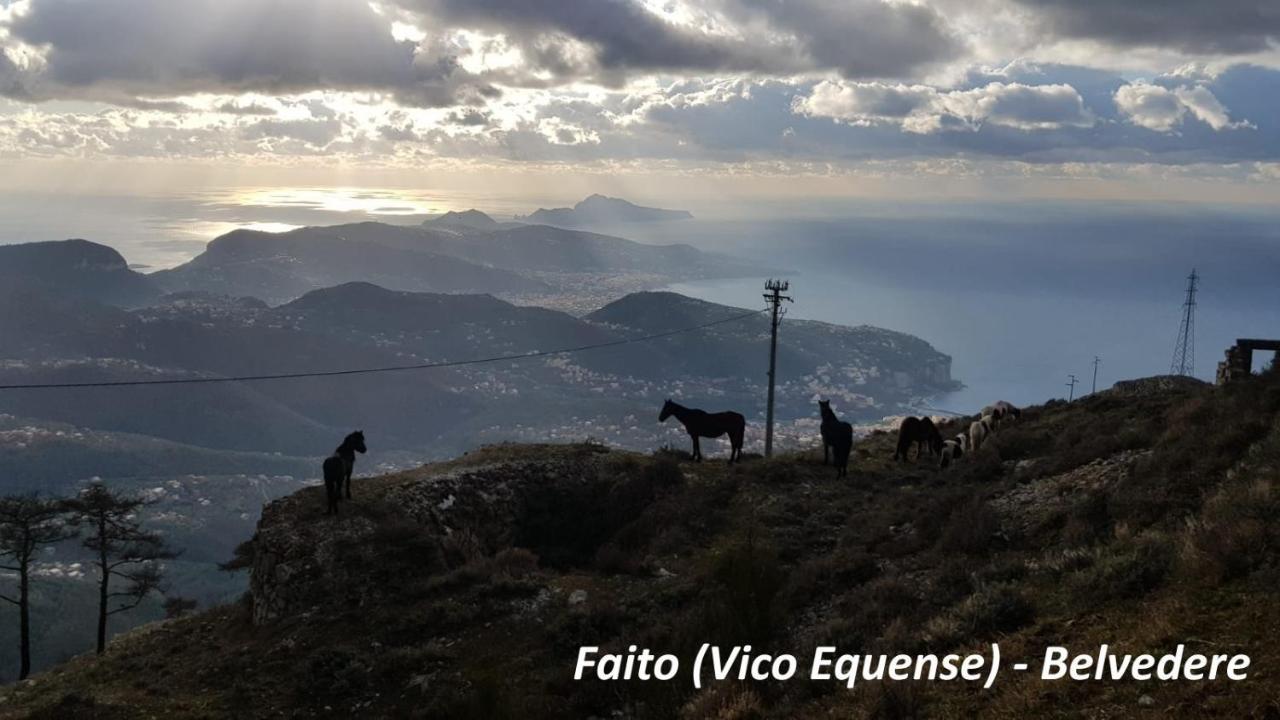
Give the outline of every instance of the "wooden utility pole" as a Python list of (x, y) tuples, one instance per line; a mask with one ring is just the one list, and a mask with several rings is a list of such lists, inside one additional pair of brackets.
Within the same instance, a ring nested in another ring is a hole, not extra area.
[(1097, 384), (1098, 368), (1102, 361), (1099, 356), (1095, 356), (1093, 363), (1093, 376), (1091, 394), (1096, 393)]
[(775, 396), (776, 366), (777, 341), (778, 329), (782, 318), (786, 313), (780, 309), (783, 301), (792, 302), (792, 298), (781, 294), (789, 290), (789, 283), (785, 281), (776, 281), (771, 279), (766, 282), (765, 288), (767, 292), (763, 296), (769, 306), (771, 317), (771, 339), (768, 378), (768, 389), (766, 419), (765, 450), (765, 457), (772, 456)]
[(1073, 374), (1069, 374), (1069, 382), (1065, 383), (1069, 388), (1070, 392), (1068, 400), (1069, 402), (1073, 401), (1074, 397), (1074, 389), (1078, 382), (1078, 378)]

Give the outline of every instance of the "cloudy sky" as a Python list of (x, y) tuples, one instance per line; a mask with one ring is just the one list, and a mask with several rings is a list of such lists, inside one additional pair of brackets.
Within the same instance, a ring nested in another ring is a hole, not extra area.
[(1043, 186), (1047, 194), (1273, 201), (1280, 172), (1280, 4), (1274, 0), (365, 0), (0, 0), (0, 164), (11, 169), (0, 184), (93, 177), (100, 183), (127, 181), (132, 174), (163, 177), (299, 174), (317, 182), (455, 175), (479, 184), (558, 174), (680, 178), (748, 184), (762, 192), (911, 193)]

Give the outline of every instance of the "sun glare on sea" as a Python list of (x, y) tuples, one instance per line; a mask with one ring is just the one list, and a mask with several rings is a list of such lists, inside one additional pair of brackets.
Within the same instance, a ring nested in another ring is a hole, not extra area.
[(273, 188), (248, 190), (236, 193), (234, 201), (237, 205), (323, 211), (337, 213), (363, 213), (369, 215), (400, 216), (429, 214), (440, 211), (440, 203), (408, 191), (359, 188)]

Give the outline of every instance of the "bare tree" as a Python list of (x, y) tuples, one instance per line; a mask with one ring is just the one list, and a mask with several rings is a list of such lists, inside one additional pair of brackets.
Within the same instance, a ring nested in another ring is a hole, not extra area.
[(0, 497), (0, 557), (6, 558), (10, 564), (0, 564), (0, 569), (16, 572), (18, 576), (17, 597), (0, 593), (0, 598), (17, 606), (19, 613), (19, 643), (20, 665), (19, 679), (27, 678), (31, 669), (30, 636), (30, 575), (36, 552), (40, 546), (62, 541), (74, 536), (74, 531), (69, 528), (65, 520), (66, 510), (65, 501), (28, 494)]
[[(101, 483), (94, 483), (73, 499), (67, 501), (73, 524), (82, 529), (84, 547), (93, 553), (99, 576), (99, 599), (97, 637), (97, 653), (105, 651), (107, 623), (109, 616), (136, 608), (152, 592), (161, 589), (163, 576), (160, 560), (176, 557), (176, 553), (169, 549), (160, 534), (142, 528), (138, 511), (153, 502), (142, 498), (115, 493)], [(113, 591), (111, 582), (116, 579), (126, 582), (124, 589)]]

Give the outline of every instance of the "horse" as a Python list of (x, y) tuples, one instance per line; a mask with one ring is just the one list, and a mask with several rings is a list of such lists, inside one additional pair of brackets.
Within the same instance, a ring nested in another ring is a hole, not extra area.
[(980, 419), (971, 423), (969, 429), (970, 447), (972, 452), (977, 453), (985, 441), (994, 431), (995, 421), (991, 415), (985, 415)]
[(909, 449), (914, 442), (917, 446), (917, 460), (921, 457), (927, 444), (930, 453), (937, 456), (942, 450), (943, 440), (941, 434), (929, 418), (906, 417), (902, 422), (899, 429), (897, 448), (893, 460), (907, 460), (909, 456)]
[(847, 476), (847, 467), (853, 439), (853, 429), (850, 423), (840, 421), (830, 407), (829, 401), (818, 401), (820, 412), (822, 418), (821, 431), (824, 447), (824, 466), (828, 461), (828, 451), (832, 449), (834, 464), (837, 470), (837, 478)]
[(1022, 411), (1017, 407), (1006, 401), (1001, 400), (995, 403), (995, 407), (1000, 413), (1000, 421), (1008, 420), (1019, 420)]
[(337, 514), (339, 501), (342, 497), (344, 485), (346, 498), (351, 500), (351, 476), (353, 471), (356, 452), (363, 453), (367, 452), (363, 431), (357, 431), (347, 435), (331, 456), (325, 459), (322, 466), (327, 500), (327, 514)]
[(1021, 410), (1007, 401), (1001, 400), (993, 404), (984, 407), (980, 412), (980, 417), (990, 416), (992, 419), (992, 425), (993, 429), (1007, 420), (1017, 420), (1020, 416)]
[(968, 434), (962, 431), (949, 440), (945, 441), (940, 456), (939, 469), (945, 469), (946, 468), (969, 452), (970, 446), (970, 440)]
[(730, 411), (715, 413), (708, 413), (702, 410), (687, 408), (667, 399), (663, 406), (658, 419), (661, 423), (674, 415), (685, 428), (692, 440), (692, 458), (696, 463), (702, 460), (699, 437), (718, 438), (727, 434), (731, 444), (730, 464), (740, 460), (746, 425), (745, 417), (739, 413)]
[(954, 439), (945, 441), (940, 455), (939, 468), (944, 469), (948, 467), (955, 461), (963, 457), (967, 443), (967, 437), (962, 434), (958, 436)]

